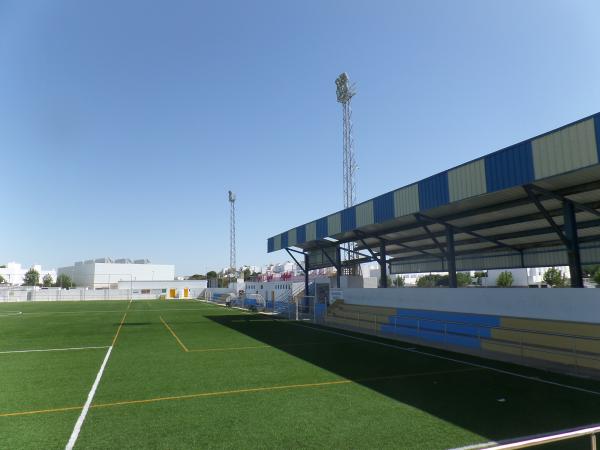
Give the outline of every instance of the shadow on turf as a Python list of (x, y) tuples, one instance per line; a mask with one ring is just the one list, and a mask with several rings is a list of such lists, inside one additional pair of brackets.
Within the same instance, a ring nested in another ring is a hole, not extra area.
[[(570, 428), (600, 422), (600, 397), (555, 386), (483, 369), (475, 369), (467, 365), (360, 341), (283, 321), (255, 321), (265, 316), (244, 316), (245, 321), (240, 321), (240, 316), (206, 316), (212, 321), (338, 375), (402, 403), (413, 407), (494, 441)], [(549, 378), (549, 374), (508, 364), (493, 363), (495, 367), (500, 367), (513, 372), (524, 372), (540, 378)], [(423, 350), (458, 359), (490, 365), (490, 361), (422, 347)], [(589, 448), (589, 438), (542, 448)], [(585, 381), (586, 388), (600, 391), (600, 383)], [(581, 380), (564, 377), (560, 380), (573, 385), (582, 384)], [(407, 347), (415, 345), (392, 341), (395, 345)], [(308, 345), (289, 345), (304, 342)], [(353, 333), (337, 330), (347, 334)]]

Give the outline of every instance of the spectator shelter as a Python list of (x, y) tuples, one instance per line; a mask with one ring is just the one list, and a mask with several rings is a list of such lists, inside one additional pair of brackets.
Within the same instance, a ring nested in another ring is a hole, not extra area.
[[(377, 261), (381, 268), (380, 287), (387, 287), (387, 274), (448, 271), (451, 288), (457, 286), (456, 271), (566, 265), (570, 267), (572, 287), (583, 287), (581, 264), (600, 263), (600, 113), (524, 141), (348, 208), (291, 229), (268, 239), (268, 252), (286, 249), (305, 272), (308, 285), (308, 270), (335, 265), (339, 276), (343, 269), (363, 262)], [(348, 244), (353, 245), (348, 252), (344, 250)]]

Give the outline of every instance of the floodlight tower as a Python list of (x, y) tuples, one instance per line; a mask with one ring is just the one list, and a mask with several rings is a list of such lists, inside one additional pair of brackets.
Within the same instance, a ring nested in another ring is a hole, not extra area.
[[(356, 185), (355, 176), (357, 168), (352, 135), (352, 120), (351, 99), (356, 93), (354, 84), (351, 84), (348, 75), (344, 72), (335, 80), (337, 101), (342, 105), (343, 115), (343, 205), (344, 209), (351, 207), (356, 203)], [(343, 246), (346, 260), (352, 259), (354, 247), (353, 243), (348, 243)], [(356, 275), (357, 268), (348, 268), (348, 274), (352, 273)]]
[(348, 208), (354, 205), (356, 201), (356, 189), (355, 176), (357, 168), (353, 145), (352, 128), (352, 120), (351, 99), (356, 93), (354, 85), (350, 83), (348, 75), (344, 72), (335, 80), (337, 100), (342, 105), (343, 113), (343, 194), (344, 202), (343, 207)]
[(228, 191), (228, 198), (230, 205), (230, 269), (236, 274), (236, 236), (235, 213), (235, 207), (236, 195), (232, 191)]

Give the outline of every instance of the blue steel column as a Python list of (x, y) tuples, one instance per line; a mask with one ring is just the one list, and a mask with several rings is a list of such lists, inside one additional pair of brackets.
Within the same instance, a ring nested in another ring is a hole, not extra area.
[(309, 259), (308, 254), (305, 254), (304, 261), (304, 268), (305, 268), (304, 272), (305, 280), (304, 279), (305, 285), (305, 296), (309, 296)]
[(388, 288), (387, 272), (386, 251), (385, 242), (381, 242), (380, 245), (379, 259), (380, 271), (380, 282), (379, 284), (381, 288)]
[(341, 275), (342, 269), (341, 252), (340, 245), (336, 246), (336, 256), (335, 256), (337, 264), (338, 264), (336, 268), (336, 284), (338, 289), (341, 288)]
[(449, 288), (457, 288), (458, 283), (457, 282), (456, 265), (454, 243), (454, 232), (452, 228), (446, 225), (446, 255), (449, 277)]
[(571, 287), (576, 288), (583, 288), (583, 280), (579, 246), (577, 228), (577, 223), (575, 213), (575, 208), (572, 202), (567, 201), (563, 203), (564, 226), (565, 236), (568, 242), (567, 249), (571, 280)]

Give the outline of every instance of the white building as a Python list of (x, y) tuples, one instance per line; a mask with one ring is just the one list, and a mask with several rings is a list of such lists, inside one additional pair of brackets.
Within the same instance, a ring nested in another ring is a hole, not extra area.
[(9, 285), (21, 285), (24, 279), (24, 275), (32, 268), (40, 274), (39, 281), (41, 284), (44, 277), (49, 274), (55, 282), (57, 275), (56, 270), (53, 269), (49, 270), (43, 270), (40, 264), (25, 268), (20, 263), (14, 262), (10, 262), (5, 265), (7, 267), (0, 268), (0, 274)]
[(133, 261), (129, 259), (117, 259), (113, 261), (111, 258), (101, 258), (94, 260), (89, 260), (77, 262), (72, 266), (64, 267), (58, 269), (58, 275), (67, 274), (78, 287), (105, 288), (117, 288), (119, 281), (150, 281), (154, 280), (169, 281), (175, 279), (175, 265), (168, 265), (152, 264), (149, 260), (143, 259)]
[(286, 261), (286, 262), (274, 264), (271, 270), (275, 273), (290, 273), (294, 272), (295, 266), (295, 264), (289, 261)]

